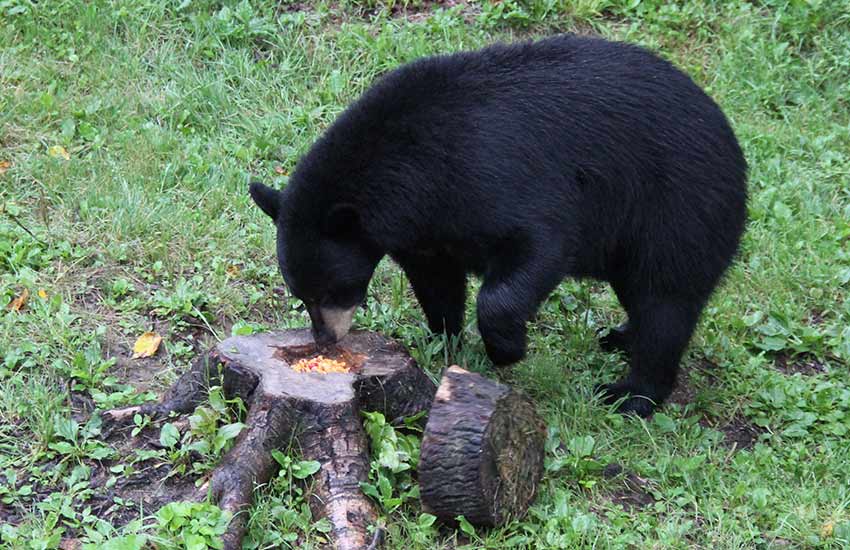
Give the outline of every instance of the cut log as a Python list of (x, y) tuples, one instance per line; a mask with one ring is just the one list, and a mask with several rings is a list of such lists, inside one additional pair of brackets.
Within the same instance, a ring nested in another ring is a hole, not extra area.
[(359, 410), (380, 411), (391, 421), (427, 410), (433, 398), (435, 386), (401, 345), (372, 333), (352, 332), (332, 349), (320, 351), (326, 357), (345, 361), (351, 371), (329, 373), (299, 372), (289, 367), (299, 360), (320, 354), (308, 329), (229, 338), (220, 343), (206, 357), (199, 360), (176, 382), (161, 403), (110, 411), (104, 415), (114, 431), (136, 413), (162, 418), (173, 412), (188, 413), (203, 401), (210, 385), (220, 384), (227, 398), (240, 397), (248, 407), (247, 427), (198, 493), (197, 499), (211, 494), (221, 508), (234, 514), (224, 539), (225, 550), (240, 549), (255, 485), (267, 482), (277, 469), (270, 450), (285, 448), (297, 440), (305, 459), (319, 461), (321, 468), (314, 477), (309, 502), (315, 516), (329, 518), (334, 549), (362, 549), (369, 545), (368, 527), (378, 519), (373, 504), (361, 491), (359, 483), (368, 480), (368, 444), (359, 414)]
[(437, 391), (429, 416), (422, 443), (418, 470), (421, 500), (425, 509), (443, 520), (453, 521), (461, 514), (473, 525), (496, 526), (524, 515), (533, 499), (543, 471), (545, 424), (525, 397), (506, 386), (456, 366), (448, 367)]

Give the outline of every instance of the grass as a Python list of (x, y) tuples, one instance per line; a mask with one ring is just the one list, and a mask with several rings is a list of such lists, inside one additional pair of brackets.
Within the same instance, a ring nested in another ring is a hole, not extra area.
[[(622, 359), (599, 351), (594, 333), (623, 317), (610, 290), (600, 283), (564, 281), (530, 327), (530, 357), (502, 378), (533, 396), (551, 427), (545, 482), (528, 518), (491, 531), (437, 527), (412, 500), (386, 516), (389, 548), (842, 548), (850, 544), (850, 200), (850, 14), (840, 0), (790, 0), (663, 2), (656, 0), (509, 0), (444, 7), (413, 1), (326, 2), (97, 0), (92, 2), (0, 0), (0, 164), (0, 236), (0, 304), (10, 304), (27, 289), (30, 297), (19, 311), (0, 311), (0, 547), (57, 548), (63, 538), (76, 538), (94, 548), (141, 548), (145, 539), (163, 548), (212, 543), (221, 519), (209, 505), (168, 510), (192, 519), (193, 533), (182, 532), (182, 521), (133, 508), (136, 520), (118, 530), (92, 513), (91, 471), (99, 459), (112, 466), (115, 481), (147, 463), (115, 459), (94, 425), (69, 423), (88, 404), (101, 408), (145, 400), (147, 391), (162, 390), (206, 345), (233, 332), (306, 325), (309, 320), (282, 287), (273, 256), (273, 228), (246, 196), (249, 177), (282, 186), (298, 158), (321, 132), (377, 75), (419, 56), (564, 31), (592, 33), (647, 45), (686, 70), (719, 102), (731, 120), (750, 164), (750, 220), (740, 259), (707, 309), (685, 360), (687, 395), (647, 421), (621, 417), (592, 399), (591, 387), (622, 372)], [(357, 325), (386, 332), (407, 344), (423, 367), (435, 376), (452, 361), (494, 376), (471, 318), (462, 347), (426, 339), (424, 320), (399, 269), (386, 262), (379, 270)], [(321, 542), (323, 525), (311, 519), (290, 469), (258, 494), (246, 547), (311, 547)], [(155, 359), (128, 360), (133, 341), (148, 329), (165, 336)]]

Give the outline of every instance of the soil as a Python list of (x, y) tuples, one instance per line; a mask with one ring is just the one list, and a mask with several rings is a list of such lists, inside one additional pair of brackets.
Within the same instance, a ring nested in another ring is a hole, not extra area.
[[(166, 463), (155, 463), (148, 466), (142, 463), (137, 466), (141, 470), (129, 477), (117, 475), (118, 480), (113, 487), (106, 488), (105, 484), (112, 475), (105, 466), (92, 472), (92, 481), (93, 495), (88, 504), (91, 505), (93, 514), (110, 522), (113, 526), (118, 527), (138, 518), (140, 508), (149, 514), (171, 502), (197, 500), (198, 488), (194, 485), (199, 476), (183, 474), (172, 475), (172, 466)], [(116, 499), (127, 503), (126, 507), (116, 503)]]
[(673, 392), (667, 400), (668, 403), (675, 403), (684, 406), (693, 403), (699, 392), (699, 388), (694, 385), (690, 379), (690, 375), (683, 368), (678, 377), (677, 384)]
[(750, 449), (758, 440), (760, 435), (766, 432), (766, 430), (749, 422), (749, 420), (740, 413), (738, 413), (730, 419), (728, 423), (718, 428), (724, 435), (724, 443), (727, 447), (742, 450)]
[(649, 480), (642, 478), (634, 473), (624, 469), (619, 463), (611, 463), (606, 466), (603, 471), (603, 476), (607, 479), (614, 479), (621, 478), (622, 486), (610, 494), (609, 498), (612, 503), (621, 505), (625, 510), (629, 511), (642, 509), (653, 504), (656, 501), (649, 490), (650, 483)]
[(0, 502), (0, 522), (13, 525), (20, 521), (20, 517), (14, 507)]
[[(701, 388), (712, 388), (718, 383), (718, 365), (707, 359), (703, 358), (696, 364), (680, 372), (676, 388), (667, 401), (683, 406), (697, 402)], [(724, 434), (723, 445), (729, 449), (743, 450), (750, 449), (758, 440), (760, 435), (766, 432), (764, 428), (754, 425), (740, 412), (736, 412), (733, 416), (713, 419), (703, 416), (699, 419), (699, 424), (704, 427), (718, 430)], [(699, 373), (701, 384), (696, 384), (694, 373)]]
[(695, 402), (698, 396), (700, 389), (696, 383), (693, 375), (695, 372), (700, 374), (702, 378), (706, 380), (706, 385), (710, 387), (716, 384), (718, 365), (707, 359), (703, 358), (694, 365), (681, 369), (679, 373), (676, 387), (667, 402), (675, 403), (683, 406)]
[[(155, 450), (160, 448), (158, 437), (160, 423), (155, 423), (144, 430), (136, 437), (130, 437), (129, 430), (116, 432), (103, 440), (117, 450), (118, 459), (101, 461), (85, 460), (84, 464), (91, 469), (90, 487), (93, 495), (84, 505), (91, 506), (93, 516), (106, 520), (115, 527), (119, 527), (139, 517), (141, 508), (147, 514), (170, 502), (197, 499), (196, 476), (181, 474), (170, 477), (172, 465), (153, 460), (138, 462), (133, 466), (138, 469), (134, 474), (127, 476), (111, 473), (109, 468), (124, 463), (137, 450)], [(56, 485), (45, 485), (32, 479), (19, 479), (19, 485), (32, 484), (34, 492), (33, 500), (40, 501), (54, 492), (62, 490), (62, 480)], [(0, 522), (15, 525), (20, 519), (15, 509), (0, 503)], [(58, 458), (38, 466), (41, 471), (47, 473), (59, 466)], [(77, 530), (68, 527), (65, 534), (71, 537), (77, 536)], [(84, 399), (84, 395), (74, 393), (71, 400)], [(115, 478), (114, 486), (107, 487), (110, 478)], [(124, 507), (115, 500), (127, 502)], [(88, 418), (77, 418), (82, 423)], [(185, 428), (178, 422), (181, 430)]]
[(391, 11), (392, 17), (404, 18), (413, 21), (421, 21), (427, 19), (435, 10), (443, 8), (447, 9), (462, 5), (462, 9), (465, 13), (471, 11), (473, 8), (468, 1), (462, 0), (422, 0), (419, 5), (409, 5), (405, 7), (399, 3), (395, 5)]
[(107, 350), (107, 356), (116, 359), (115, 365), (111, 369), (109, 374), (114, 375), (121, 383), (131, 385), (140, 393), (151, 391), (159, 393), (168, 388), (163, 379), (164, 368), (162, 357), (158, 354), (151, 357), (132, 359), (132, 352), (129, 345), (119, 344)]
[(803, 354), (795, 356), (791, 356), (787, 354), (781, 353), (777, 355), (774, 364), (775, 368), (786, 375), (800, 374), (805, 376), (809, 376), (827, 372), (827, 366), (814, 356), (809, 354)]
[(821, 325), (826, 321), (823, 315), (823, 311), (818, 310), (814, 309), (809, 312), (808, 324), (812, 326), (817, 326)]
[[(468, 0), (421, 0), (416, 5), (412, 4), (405, 6), (400, 2), (394, 5), (390, 10), (389, 15), (394, 18), (401, 18), (416, 22), (425, 20), (435, 11), (439, 9), (447, 9), (460, 6), (464, 14), (464, 18), (471, 20), (478, 12), (479, 8)], [(350, 17), (370, 18), (378, 14), (385, 7), (347, 9), (336, 3), (331, 3), (330, 8), (332, 15), (329, 21), (333, 24), (339, 24)], [(280, 11), (289, 13), (302, 12), (313, 12), (314, 8), (311, 2), (301, 1), (296, 1), (281, 6)]]

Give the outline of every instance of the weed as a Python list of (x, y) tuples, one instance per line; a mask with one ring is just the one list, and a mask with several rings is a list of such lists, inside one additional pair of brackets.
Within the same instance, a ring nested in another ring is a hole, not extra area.
[(172, 502), (159, 509), (156, 514), (158, 533), (162, 539), (159, 544), (164, 548), (183, 548), (195, 550), (204, 550), (208, 548), (218, 550), (223, 548), (221, 537), (226, 530), (230, 520), (230, 515), (216, 506), (204, 503), (190, 502)]
[(246, 412), (240, 399), (226, 400), (220, 386), (210, 387), (208, 404), (198, 406), (189, 417), (189, 429), (182, 435), (174, 424), (166, 422), (160, 428), (159, 442), (165, 450), (165, 458), (174, 464), (170, 476), (188, 473), (201, 474), (213, 468), (224, 453), (231, 448), (235, 439), (246, 426), (241, 422), (235, 421), (233, 409), (237, 409), (242, 417)]
[(55, 441), (49, 444), (48, 448), (63, 456), (63, 459), (67, 458), (79, 461), (86, 459), (102, 460), (114, 456), (114, 450), (96, 438), (99, 434), (102, 421), (100, 416), (95, 414), (82, 426), (72, 418), (57, 416), (54, 421), (54, 429)]

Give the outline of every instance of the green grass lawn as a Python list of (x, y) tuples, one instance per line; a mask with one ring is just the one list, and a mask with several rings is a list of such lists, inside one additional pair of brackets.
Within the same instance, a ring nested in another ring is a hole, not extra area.
[[(175, 505), (158, 515), (108, 493), (150, 467), (196, 477), (210, 470), (230, 442), (238, 416), (215, 395), (182, 434), (160, 424), (140, 427), (165, 448), (125, 457), (104, 441), (87, 411), (143, 402), (162, 390), (207, 346), (233, 333), (308, 325), (308, 318), (284, 289), (274, 256), (274, 228), (246, 195), (249, 177), (282, 187), (298, 159), (328, 124), (381, 73), (419, 56), (568, 31), (591, 33), (647, 45), (686, 71), (716, 99), (731, 120), (750, 165), (750, 220), (740, 258), (709, 305), (683, 364), (687, 373), (673, 400), (649, 421), (620, 417), (594, 399), (590, 388), (623, 372), (623, 359), (600, 351), (594, 334), (624, 317), (610, 289), (601, 283), (565, 281), (530, 326), (530, 356), (511, 371), (495, 374), (476, 332), (472, 306), (463, 346), (427, 339), (424, 319), (399, 268), (386, 261), (371, 284), (368, 307), (355, 318), (359, 327), (382, 331), (404, 342), (433, 379), (451, 362), (497, 377), (532, 396), (551, 427), (541, 495), (525, 519), (491, 531), (449, 528), (422, 514), (416, 496), (402, 496), (410, 472), (387, 475), (401, 503), (382, 500), (388, 548), (850, 548), (850, 9), (844, 0), (679, 1), (643, 0), (505, 0), (499, 3), (473, 2), (132, 0), (0, 0), (0, 548), (71, 548), (71, 538), (94, 548), (206, 548), (224, 522), (213, 505)], [(297, 449), (282, 449), (283, 474), (258, 492), (245, 548), (317, 547), (327, 527), (305, 509)], [(147, 330), (164, 336), (155, 358), (131, 360), (133, 342)], [(413, 464), (417, 439), (386, 434), (385, 445), (396, 446), (402, 460)], [(108, 520), (117, 509), (131, 522), (114, 528)], [(12, 301), (29, 293), (19, 312)]]

